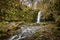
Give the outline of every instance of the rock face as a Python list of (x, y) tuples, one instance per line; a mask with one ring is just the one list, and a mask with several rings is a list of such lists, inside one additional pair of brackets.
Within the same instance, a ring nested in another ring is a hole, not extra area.
[(28, 7), (32, 7), (32, 3), (31, 0), (21, 0), (19, 1), (23, 4), (21, 5), (27, 5)]
[(31, 8), (33, 7), (35, 10), (37, 7), (37, 3), (42, 1), (44, 0), (21, 0), (19, 1), (23, 4), (21, 5), (25, 5)]

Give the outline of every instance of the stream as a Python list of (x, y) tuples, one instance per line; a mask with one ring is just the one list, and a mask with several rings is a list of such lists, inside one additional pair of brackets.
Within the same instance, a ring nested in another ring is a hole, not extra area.
[(35, 32), (36, 34), (36, 31), (42, 27), (38, 26), (28, 26), (30, 27), (26, 26), (22, 26), (21, 29), (21, 33), (18, 34), (10, 37), (8, 40), (22, 40), (28, 37), (31, 37)]

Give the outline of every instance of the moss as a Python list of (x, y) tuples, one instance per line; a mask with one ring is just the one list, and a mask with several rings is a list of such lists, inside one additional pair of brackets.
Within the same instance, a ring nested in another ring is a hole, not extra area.
[(41, 33), (38, 29), (37, 32), (33, 34), (30, 38), (26, 38), (26, 40), (34, 40), (40, 36)]
[(40, 32), (36, 32), (33, 36), (32, 34), (32, 39), (36, 39), (38, 36), (39, 38)]

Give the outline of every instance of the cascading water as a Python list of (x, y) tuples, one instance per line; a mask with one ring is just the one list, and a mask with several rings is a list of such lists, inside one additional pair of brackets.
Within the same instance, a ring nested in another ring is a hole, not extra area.
[(39, 11), (37, 17), (37, 23), (40, 23), (41, 15), (41, 11)]
[(7, 40), (22, 40), (26, 38), (27, 37), (31, 37), (36, 31), (37, 30), (41, 27), (38, 28), (37, 26), (27, 27), (23, 26), (25, 27), (22, 26), (21, 29), (21, 33), (13, 36)]

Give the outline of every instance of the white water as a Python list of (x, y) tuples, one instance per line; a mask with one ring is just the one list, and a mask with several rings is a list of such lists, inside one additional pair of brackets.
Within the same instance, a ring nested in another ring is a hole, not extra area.
[(40, 23), (41, 15), (41, 11), (39, 11), (37, 17), (37, 23)]
[(37, 30), (41, 27), (39, 26), (34, 26), (30, 27), (32, 26), (27, 27), (23, 27), (22, 25), (21, 29), (21, 33), (17, 35), (15, 35), (8, 39), (9, 40), (21, 40), (27, 37), (31, 37), (36, 31)]

